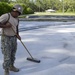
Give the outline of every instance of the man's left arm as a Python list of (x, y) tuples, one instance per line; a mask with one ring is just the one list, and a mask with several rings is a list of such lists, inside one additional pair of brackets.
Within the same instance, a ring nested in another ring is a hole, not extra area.
[(17, 32), (16, 34), (18, 35), (16, 35), (19, 40), (21, 40), (21, 37), (19, 35), (19, 29), (17, 24), (16, 28)]

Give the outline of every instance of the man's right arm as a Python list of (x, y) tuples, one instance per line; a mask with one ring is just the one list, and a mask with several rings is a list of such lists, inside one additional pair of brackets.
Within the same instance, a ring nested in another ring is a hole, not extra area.
[(11, 24), (9, 23), (4, 24), (0, 23), (0, 28), (10, 28), (11, 26)]

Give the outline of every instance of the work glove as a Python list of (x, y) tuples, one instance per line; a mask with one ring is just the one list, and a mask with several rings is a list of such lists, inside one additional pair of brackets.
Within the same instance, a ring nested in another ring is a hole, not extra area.
[(21, 39), (21, 38), (17, 33), (16, 36), (20, 41)]

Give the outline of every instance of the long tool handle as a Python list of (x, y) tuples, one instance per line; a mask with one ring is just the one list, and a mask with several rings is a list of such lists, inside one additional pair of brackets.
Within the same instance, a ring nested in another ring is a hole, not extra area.
[(31, 54), (27, 48), (21, 40), (20, 41), (28, 53), (31, 57), (33, 59), (32, 55)]
[[(23, 42), (19, 39), (22, 44), (28, 53), (31, 57), (33, 59), (32, 55), (31, 54)], [(14, 30), (12, 27), (13, 32), (18, 36)]]

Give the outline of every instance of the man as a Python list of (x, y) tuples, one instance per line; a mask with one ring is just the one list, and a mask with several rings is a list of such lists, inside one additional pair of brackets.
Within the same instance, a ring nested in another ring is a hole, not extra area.
[(1, 44), (2, 53), (4, 56), (3, 68), (4, 70), (4, 75), (9, 75), (9, 71), (19, 72), (18, 71), (20, 70), (14, 66), (15, 56), (17, 48), (17, 37), (20, 41), (21, 39), (20, 35), (19, 37), (18, 28), (18, 23), (19, 25), (18, 18), (18, 17), (21, 13), (22, 15), (22, 7), (19, 5), (15, 5), (10, 13), (3, 14), (0, 18), (0, 28), (2, 28)]

